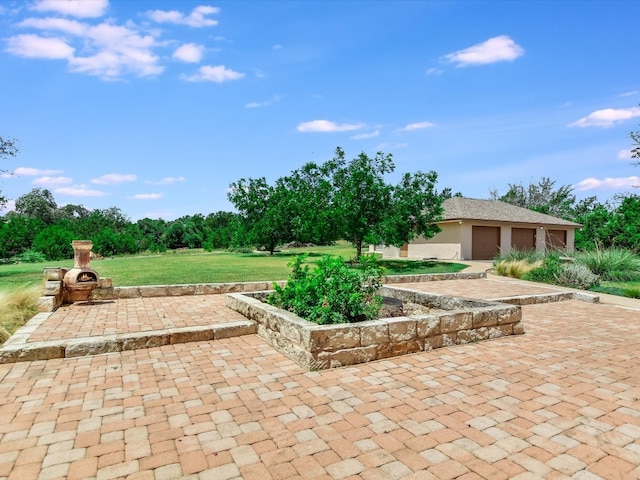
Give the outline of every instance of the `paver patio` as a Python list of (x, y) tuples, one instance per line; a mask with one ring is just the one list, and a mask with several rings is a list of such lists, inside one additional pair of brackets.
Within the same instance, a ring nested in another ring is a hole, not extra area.
[[(102, 355), (0, 365), (0, 479), (111, 478), (148, 479), (290, 479), (301, 478), (326, 479), (360, 478), (367, 479), (532, 479), (536, 478), (611, 479), (640, 479), (640, 310), (577, 301), (523, 306), (526, 335), (430, 351), (341, 369), (306, 372), (255, 335)], [(498, 284), (484, 281), (484, 296), (493, 297)], [(178, 308), (170, 318), (183, 318)], [(473, 288), (461, 281), (460, 288)]]

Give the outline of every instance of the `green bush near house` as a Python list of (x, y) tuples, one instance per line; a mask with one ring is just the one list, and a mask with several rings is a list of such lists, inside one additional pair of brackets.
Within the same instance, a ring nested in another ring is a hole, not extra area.
[(580, 252), (575, 255), (575, 259), (576, 263), (583, 265), (596, 275), (600, 276), (602, 280), (609, 281), (632, 281), (640, 278), (640, 256), (628, 249), (615, 248), (603, 249), (595, 248), (597, 249)]

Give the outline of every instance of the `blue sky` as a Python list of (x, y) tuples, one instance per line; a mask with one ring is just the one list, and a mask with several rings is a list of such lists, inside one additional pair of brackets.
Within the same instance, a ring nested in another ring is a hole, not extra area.
[(233, 1), (3, 0), (0, 4), (0, 135), (19, 140), (20, 155), (0, 165), (14, 174), (0, 177), (0, 190), (13, 200), (37, 187), (51, 189), (58, 204), (81, 204), (90, 209), (116, 206), (134, 220), (145, 217), (172, 219), (187, 215), (233, 209), (225, 195), (230, 183), (244, 177), (263, 177), (273, 181), (308, 162), (329, 160), (339, 145), (350, 159), (360, 153), (393, 153), (397, 173), (436, 170), (439, 189), (449, 187), (469, 197), (488, 198), (492, 188), (505, 194), (509, 183), (529, 184), (547, 175), (561, 185), (572, 184), (579, 198), (595, 195), (603, 201), (640, 183), (640, 168), (631, 165), (629, 132), (640, 130), (640, 65), (638, 59), (640, 1), (531, 1), (334, 1), (238, 0)]

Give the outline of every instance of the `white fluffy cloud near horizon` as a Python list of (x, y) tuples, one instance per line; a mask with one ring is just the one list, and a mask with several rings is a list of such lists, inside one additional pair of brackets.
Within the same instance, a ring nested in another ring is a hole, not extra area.
[(424, 129), (434, 127), (435, 125), (434, 123), (426, 121), (423, 122), (411, 123), (400, 129), (400, 131), (412, 131)]
[(93, 0), (89, 1), (67, 0), (39, 0), (29, 7), (31, 10), (45, 12), (54, 12), (59, 14), (82, 18), (92, 18), (99, 17), (105, 14), (109, 5), (109, 0)]
[(177, 48), (173, 53), (172, 57), (177, 60), (187, 63), (199, 63), (204, 55), (204, 46), (191, 43), (186, 43)]
[(632, 188), (640, 186), (640, 177), (636, 176), (629, 176), (631, 177), (615, 178), (609, 178), (599, 179), (591, 177), (583, 180), (574, 185), (574, 188), (579, 191), (585, 191), (599, 189), (615, 190)]
[(34, 179), (32, 183), (33, 185), (46, 186), (51, 187), (59, 185), (64, 185), (72, 183), (72, 179), (69, 177), (58, 176), (58, 177), (45, 176)]
[(448, 62), (454, 64), (459, 67), (463, 67), (475, 65), (483, 65), (505, 61), (513, 61), (524, 54), (524, 49), (508, 36), (504, 35), (500, 35), (489, 39), (483, 42), (461, 50), (445, 55), (444, 59)]
[(57, 194), (70, 196), (77, 197), (100, 197), (107, 196), (108, 193), (97, 190), (87, 188), (81, 185), (80, 186), (68, 187), (64, 187), (56, 188), (53, 193)]
[(625, 109), (619, 109), (609, 108), (597, 110), (578, 120), (568, 125), (570, 127), (578, 127), (582, 128), (587, 127), (599, 127), (608, 128), (613, 126), (618, 123), (637, 117), (640, 117), (640, 107), (632, 107)]

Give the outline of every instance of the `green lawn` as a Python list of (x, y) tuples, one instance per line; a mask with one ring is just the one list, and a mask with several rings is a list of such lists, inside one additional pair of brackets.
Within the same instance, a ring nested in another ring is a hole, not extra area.
[[(102, 277), (111, 277), (115, 286), (148, 285), (199, 283), (215, 283), (282, 280), (287, 279), (290, 269), (287, 264), (297, 255), (304, 253), (308, 254), (308, 262), (312, 263), (323, 255), (341, 256), (347, 261), (355, 258), (355, 250), (349, 243), (341, 242), (334, 246), (286, 249), (271, 256), (267, 253), (256, 253), (206, 252), (202, 250), (179, 250), (156, 255), (118, 257), (92, 261), (91, 266)], [(35, 284), (42, 281), (42, 272), (45, 267), (60, 267), (71, 268), (74, 263), (70, 260), (34, 264), (0, 265), (0, 290), (17, 286)], [(387, 274), (406, 274), (455, 272), (465, 269), (465, 265), (441, 262), (397, 260), (381, 261), (387, 269)]]
[(609, 294), (634, 298), (640, 298), (640, 281), (629, 281), (627, 282), (602, 282), (598, 287), (594, 287), (592, 291)]

